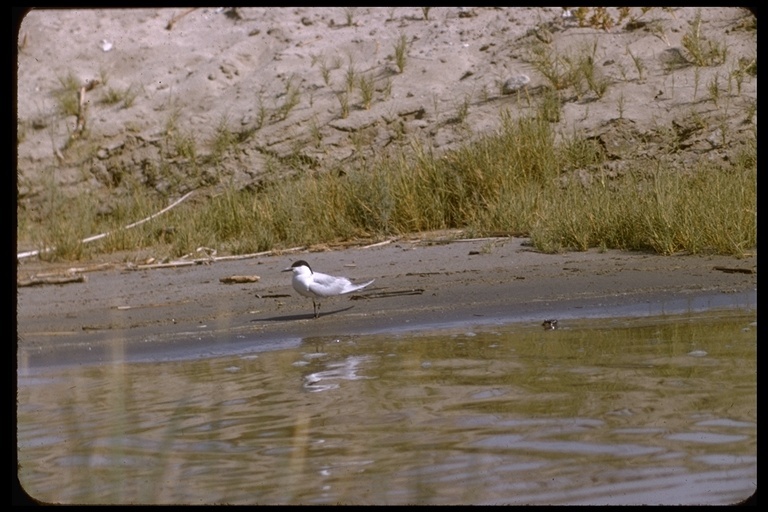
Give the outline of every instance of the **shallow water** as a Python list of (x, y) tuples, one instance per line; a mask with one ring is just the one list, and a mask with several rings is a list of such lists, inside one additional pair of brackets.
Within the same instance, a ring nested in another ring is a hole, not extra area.
[(537, 325), (478, 326), (434, 333), (307, 339), (295, 348), (204, 359), (27, 369), (20, 367), (18, 381), (18, 436), (19, 478), (26, 491), (38, 501), (62, 503), (456, 504), (730, 504), (748, 497), (756, 489), (756, 312), (731, 310), (675, 316), (561, 322), (561, 329), (547, 332)]

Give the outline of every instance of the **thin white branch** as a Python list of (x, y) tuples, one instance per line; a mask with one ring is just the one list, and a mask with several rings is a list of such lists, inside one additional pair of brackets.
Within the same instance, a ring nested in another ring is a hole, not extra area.
[[(146, 218), (128, 225), (121, 229), (130, 229), (151, 220), (175, 207), (190, 196), (195, 191), (191, 191), (180, 198), (167, 207)], [(54, 250), (56, 248), (46, 248), (41, 251), (37, 250), (24, 252), (17, 254), (17, 259), (22, 259), (28, 257), (34, 256)], [(112, 234), (112, 232), (108, 232), (92, 236), (82, 240), (82, 243), (87, 243), (104, 238)]]

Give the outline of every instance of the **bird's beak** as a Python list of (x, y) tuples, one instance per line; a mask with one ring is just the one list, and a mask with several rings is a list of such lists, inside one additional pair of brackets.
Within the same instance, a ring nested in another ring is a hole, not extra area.
[(293, 270), (293, 267), (289, 267), (284, 269), (280, 272), (288, 272)]

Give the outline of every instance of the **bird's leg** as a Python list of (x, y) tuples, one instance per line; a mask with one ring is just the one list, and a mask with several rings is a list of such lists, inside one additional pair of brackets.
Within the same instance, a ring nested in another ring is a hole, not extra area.
[(314, 318), (318, 318), (318, 314), (319, 306), (316, 302), (314, 298), (313, 299), (313, 304), (314, 314)]

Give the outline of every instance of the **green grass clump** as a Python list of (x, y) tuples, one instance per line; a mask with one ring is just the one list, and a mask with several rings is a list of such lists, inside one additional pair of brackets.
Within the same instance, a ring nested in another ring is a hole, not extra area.
[(363, 108), (367, 110), (370, 109), (373, 99), (375, 91), (375, 84), (373, 76), (369, 75), (364, 75), (360, 77), (358, 82), (361, 95), (362, 104)]
[(78, 93), (81, 86), (80, 80), (70, 71), (67, 75), (58, 77), (61, 88), (54, 92), (57, 102), (58, 109), (61, 114), (65, 116), (76, 116), (80, 110)]
[(394, 46), (394, 60), (399, 73), (403, 73), (407, 62), (408, 50), (408, 41), (405, 35), (401, 34)]
[[(756, 248), (756, 140), (745, 145), (722, 164), (702, 162), (679, 169), (660, 159), (610, 175), (602, 171), (605, 156), (598, 143), (575, 135), (557, 139), (549, 121), (539, 116), (518, 118), (503, 113), (499, 131), (445, 154), (434, 154), (431, 148), (418, 144), (340, 169), (325, 169), (269, 182), (257, 191), (228, 189), (206, 200), (190, 201), (134, 230), (120, 232), (119, 227), (152, 214), (167, 202), (149, 199), (147, 190), (135, 185), (124, 205), (110, 216), (96, 217), (90, 198), (65, 201), (51, 186), (47, 215), (37, 223), (24, 219), (18, 223), (28, 232), (19, 234), (20, 241), (35, 232), (39, 244), (59, 247), (54, 257), (71, 260), (86, 254), (78, 240), (98, 232), (117, 229), (116, 234), (97, 244), (103, 252), (149, 246), (175, 257), (194, 252), (200, 246), (216, 248), (220, 254), (254, 252), (363, 238), (370, 239), (429, 230), (461, 228), (479, 236), (500, 232), (528, 235), (538, 251), (553, 252), (597, 248), (649, 251), (666, 255), (679, 252), (742, 255)], [(578, 171), (589, 179), (572, 179), (571, 173)]]
[(285, 120), (293, 109), (301, 102), (301, 94), (298, 86), (294, 85), (293, 81), (294, 77), (292, 76), (287, 82), (283, 96), (283, 101), (276, 111), (276, 116), (281, 120)]
[(548, 44), (538, 43), (532, 45), (528, 55), (528, 60), (538, 72), (546, 78), (554, 90), (562, 90), (572, 87), (576, 89), (579, 95), (583, 95), (587, 90), (592, 91), (599, 99), (603, 96), (610, 84), (608, 78), (604, 76), (595, 64), (597, 57), (597, 44), (596, 40), (589, 44), (585, 44), (573, 51), (559, 52)]
[(683, 37), (681, 43), (687, 52), (689, 57), (696, 66), (716, 66), (722, 64), (726, 61), (727, 53), (727, 47), (725, 43), (720, 44), (712, 41), (703, 36), (701, 29), (701, 10), (697, 10), (694, 20), (690, 24), (689, 29)]
[[(208, 230), (227, 240), (250, 239), (254, 248), (283, 247), (449, 228), (466, 228), (477, 234), (500, 232), (528, 233), (536, 247), (543, 251), (585, 250), (594, 247), (652, 251), (668, 255), (675, 252), (743, 254), (756, 246), (756, 161), (742, 158), (745, 164), (722, 168), (704, 164), (685, 173), (658, 166), (652, 173), (642, 167), (610, 180), (598, 172), (589, 186), (576, 181), (565, 184), (560, 180), (561, 170), (600, 164), (604, 156), (587, 141), (573, 139), (557, 144), (548, 122), (537, 118), (513, 119), (505, 115), (500, 132), (439, 158), (427, 147), (416, 145), (409, 154), (399, 153), (380, 158), (373, 164), (350, 169), (343, 176), (327, 173), (276, 183), (256, 196), (242, 192), (230, 206), (229, 216), (210, 214), (210, 219), (225, 218)], [(240, 220), (231, 216), (239, 211)]]
[(138, 94), (138, 92), (133, 89), (133, 85), (123, 89), (117, 89), (110, 87), (106, 89), (102, 98), (103, 104), (112, 105), (122, 102), (123, 108), (130, 108), (133, 104)]
[[(43, 206), (42, 219), (35, 220), (25, 219), (24, 223), (19, 225), (18, 238), (33, 244), (41, 253), (40, 258), (47, 261), (71, 261), (85, 259), (100, 253), (108, 253), (126, 250), (134, 250), (146, 247), (155, 247), (159, 244), (155, 234), (162, 224), (150, 223), (128, 230), (122, 228), (136, 221), (147, 217), (163, 208), (163, 201), (150, 195), (145, 189), (138, 184), (131, 186), (132, 192), (116, 203), (109, 215), (99, 214), (94, 206), (98, 199), (90, 194), (83, 194), (70, 198), (65, 198), (54, 184), (48, 182), (45, 202)], [(98, 241), (87, 243), (82, 241), (100, 233), (111, 233)]]
[[(703, 165), (690, 174), (657, 169), (648, 176), (646, 170), (634, 169), (617, 188), (604, 182), (590, 187), (569, 187), (556, 191), (546, 207), (541, 209), (531, 232), (531, 238), (534, 245), (543, 251), (584, 250), (594, 247), (649, 251), (662, 254), (671, 254), (680, 252), (742, 255), (756, 246), (756, 169), (726, 170)], [(730, 208), (731, 202), (739, 207)]]

